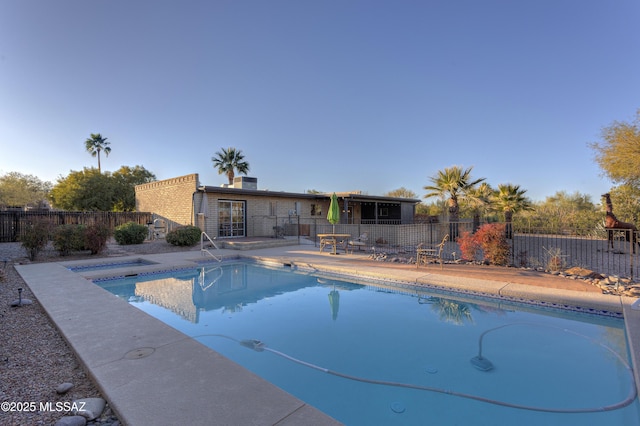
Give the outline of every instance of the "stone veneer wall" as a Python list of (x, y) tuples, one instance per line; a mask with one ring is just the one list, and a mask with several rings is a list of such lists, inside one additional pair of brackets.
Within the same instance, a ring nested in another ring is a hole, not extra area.
[(193, 199), (193, 194), (196, 190), (199, 183), (199, 178), (197, 173), (155, 182), (135, 186), (136, 208), (137, 211), (143, 211), (152, 212), (155, 217), (165, 219), (168, 223), (168, 231), (179, 226), (190, 225), (194, 224)]

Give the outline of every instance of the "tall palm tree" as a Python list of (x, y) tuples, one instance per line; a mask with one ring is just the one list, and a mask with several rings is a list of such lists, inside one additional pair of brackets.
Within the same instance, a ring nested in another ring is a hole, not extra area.
[(470, 207), (473, 213), (473, 231), (475, 232), (479, 228), (481, 215), (485, 213), (489, 210), (492, 195), (494, 191), (488, 183), (484, 182), (477, 186), (470, 189), (466, 192), (465, 200), (465, 204)]
[(497, 189), (493, 194), (491, 202), (493, 209), (504, 214), (506, 226), (506, 237), (510, 239), (512, 238), (512, 219), (514, 214), (520, 211), (533, 210), (533, 207), (529, 199), (524, 194), (528, 191), (521, 189), (519, 185), (507, 184), (499, 184)]
[(442, 170), (438, 171), (436, 175), (430, 178), (432, 185), (423, 186), (425, 190), (428, 191), (424, 198), (435, 197), (439, 197), (443, 199), (447, 199), (448, 204), (449, 220), (451, 224), (456, 224), (450, 230), (450, 236), (453, 241), (457, 236), (457, 223), (459, 220), (460, 201), (465, 198), (474, 187), (485, 180), (485, 178), (473, 179), (471, 177), (472, 166), (464, 170), (458, 166), (453, 166)]
[(97, 156), (98, 160), (98, 170), (101, 174), (100, 152), (103, 150), (106, 156), (111, 152), (111, 148), (108, 146), (111, 142), (107, 142), (107, 138), (103, 138), (100, 133), (96, 134), (91, 134), (90, 138), (86, 139), (85, 144), (86, 149), (93, 157)]
[(235, 175), (236, 169), (238, 173), (246, 175), (249, 170), (249, 166), (248, 162), (244, 161), (244, 156), (241, 151), (231, 147), (226, 149), (223, 148), (212, 157), (213, 166), (218, 169), (218, 174), (226, 174), (227, 176), (229, 185), (232, 185)]

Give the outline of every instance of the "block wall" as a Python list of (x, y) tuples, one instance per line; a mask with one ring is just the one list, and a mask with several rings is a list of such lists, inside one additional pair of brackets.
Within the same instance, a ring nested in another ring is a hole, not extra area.
[(136, 206), (136, 211), (145, 211), (153, 213), (156, 217), (164, 219), (168, 222), (168, 231), (179, 226), (190, 225), (194, 224), (193, 199), (193, 195), (199, 184), (199, 178), (197, 173), (155, 182), (135, 186)]

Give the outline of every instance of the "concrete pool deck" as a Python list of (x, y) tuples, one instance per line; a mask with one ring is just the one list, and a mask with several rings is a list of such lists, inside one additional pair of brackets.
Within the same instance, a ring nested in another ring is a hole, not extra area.
[[(112, 408), (125, 425), (226, 424), (259, 425), (336, 425), (340, 423), (183, 334), (87, 281), (96, 278), (118, 275), (133, 268), (72, 272), (66, 266), (102, 263), (105, 258), (77, 261), (16, 265), (16, 269), (79, 358)], [(636, 299), (601, 294), (600, 289), (584, 282), (521, 269), (463, 265), (434, 265), (418, 268), (413, 265), (373, 261), (364, 254), (332, 256), (308, 245), (301, 245), (240, 251), (223, 249), (219, 251), (225, 257), (244, 257), (332, 274), (343, 274), (365, 279), (376, 278), (512, 298), (575, 306), (600, 311), (624, 313), (628, 339), (636, 380), (639, 384), (637, 361), (640, 357), (640, 311), (632, 306)], [(143, 259), (156, 264), (135, 266), (136, 272), (195, 266), (196, 262), (206, 260), (199, 251), (180, 252), (111, 258), (110, 262)]]

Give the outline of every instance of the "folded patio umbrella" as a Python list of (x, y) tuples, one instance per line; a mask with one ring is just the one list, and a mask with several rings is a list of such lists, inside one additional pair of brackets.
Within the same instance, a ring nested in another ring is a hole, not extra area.
[(335, 233), (335, 224), (340, 221), (340, 209), (337, 196), (334, 191), (331, 197), (331, 200), (329, 210), (327, 214), (327, 219), (333, 226), (333, 233)]

